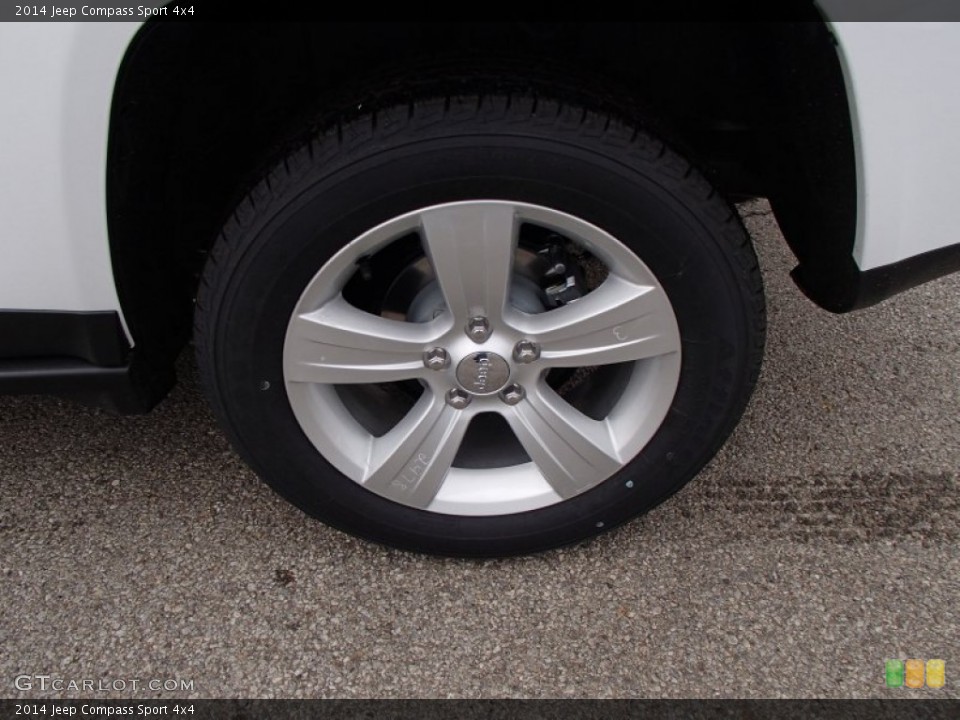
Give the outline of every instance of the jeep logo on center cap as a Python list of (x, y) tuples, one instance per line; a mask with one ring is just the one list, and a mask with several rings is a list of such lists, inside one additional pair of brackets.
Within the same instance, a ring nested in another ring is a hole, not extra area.
[(470, 393), (477, 395), (487, 395), (496, 393), (506, 384), (510, 374), (510, 368), (507, 362), (499, 355), (489, 352), (476, 352), (466, 357), (458, 364), (456, 373), (457, 379), (461, 386)]

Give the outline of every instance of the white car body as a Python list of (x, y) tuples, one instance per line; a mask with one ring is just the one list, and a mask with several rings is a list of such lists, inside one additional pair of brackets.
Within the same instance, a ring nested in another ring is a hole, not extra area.
[(960, 175), (959, 23), (853, 22), (838, 0), (783, 0), (793, 20), (716, 23), (412, 22), (333, 23), (43, 22), (0, 25), (0, 394), (55, 394), (128, 415), (148, 412), (174, 387), (179, 357), (191, 338), (208, 399), (235, 448), (273, 488), (307, 513), (362, 537), (417, 551), (483, 556), (532, 552), (590, 538), (658, 504), (692, 479), (737, 423), (759, 375), (767, 317), (760, 266), (733, 202), (765, 197), (797, 262), (790, 274), (812, 303), (836, 314), (863, 308), (960, 268), (953, 214)]
[[(0, 96), (18, 100), (0, 105), (0, 135), (7, 140), (0, 146), (0, 214), (3, 236), (0, 269), (0, 307), (8, 309), (91, 311), (112, 310), (124, 315), (114, 286), (108, 242), (106, 207), (106, 158), (111, 100), (118, 69), (140, 23), (110, 22), (0, 24)], [(846, 76), (856, 141), (859, 205), (854, 259), (861, 270), (873, 269), (957, 242), (953, 213), (956, 191), (960, 184), (960, 135), (955, 131), (960, 113), (960, 93), (951, 91), (960, 72), (960, 24), (839, 22), (832, 24)]]
[(960, 24), (943, 22), (921, 23), (880, 23), (842, 22), (833, 24), (844, 69), (854, 122), (858, 167), (858, 223), (854, 257), (861, 270), (870, 270), (957, 242), (957, 236), (949, 216), (960, 182), (960, 140), (955, 131), (960, 112), (960, 94), (953, 90), (960, 71)]
[(74, 311), (121, 310), (113, 280), (108, 242), (106, 207), (106, 159), (111, 101), (118, 68), (140, 23), (37, 23), (0, 24), (0, 96), (17, 99), (0, 104), (0, 131), (4, 140), (0, 147), (0, 213), (2, 229), (2, 260), (0, 264), (0, 308)]
[[(79, 312), (116, 312), (131, 347), (138, 341), (130, 331), (114, 280), (107, 217), (107, 158), (112, 100), (121, 63), (142, 22), (38, 22), (0, 24), (0, 96), (8, 99), (0, 107), (0, 277), (0, 308), (7, 310)], [(956, 190), (960, 185), (960, 136), (956, 131), (960, 110), (960, 94), (955, 89), (960, 70), (960, 23), (829, 22), (834, 2), (825, 2), (825, 14), (844, 73), (856, 156), (856, 237), (851, 254), (859, 271), (873, 271), (957, 243), (953, 220)]]

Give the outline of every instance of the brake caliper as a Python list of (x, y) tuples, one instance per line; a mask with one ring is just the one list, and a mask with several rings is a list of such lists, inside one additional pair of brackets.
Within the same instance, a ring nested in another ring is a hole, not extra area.
[(536, 253), (544, 262), (546, 268), (540, 280), (548, 309), (553, 309), (574, 302), (582, 297), (586, 291), (584, 273), (576, 257), (569, 252), (565, 246), (570, 243), (558, 235), (550, 235), (543, 246)]

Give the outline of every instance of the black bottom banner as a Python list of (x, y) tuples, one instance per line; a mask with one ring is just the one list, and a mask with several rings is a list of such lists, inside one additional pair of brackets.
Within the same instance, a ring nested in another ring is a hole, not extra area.
[(57, 717), (96, 718), (186, 718), (228, 720), (266, 719), (273, 720), (326, 719), (335, 720), (447, 720), (506, 720), (515, 718), (537, 720), (609, 720), (656, 717), (681, 720), (738, 719), (762, 720), (769, 717), (787, 720), (807, 720), (811, 718), (881, 720), (897, 718), (918, 720), (960, 717), (960, 700), (903, 700), (162, 700), (123, 701), (71, 700), (0, 700), (0, 718), (53, 718)]

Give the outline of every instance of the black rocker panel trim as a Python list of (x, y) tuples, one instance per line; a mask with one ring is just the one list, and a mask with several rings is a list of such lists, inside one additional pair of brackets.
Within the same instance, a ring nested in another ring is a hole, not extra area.
[(69, 358), (33, 358), (29, 359), (0, 359), (0, 395), (29, 394), (54, 395), (123, 415), (144, 414), (153, 408), (169, 391), (175, 380), (173, 372), (166, 374), (147, 374), (134, 361), (129, 365), (117, 367), (104, 367)]
[(168, 393), (175, 381), (173, 366), (169, 364), (159, 367), (146, 362), (130, 347), (117, 313), (113, 311), (87, 312), (0, 310), (0, 394), (34, 394), (55, 395), (123, 414), (139, 414), (147, 412)]
[(918, 285), (955, 272), (960, 272), (960, 244), (955, 244), (914, 256), (895, 263), (864, 271), (858, 270), (852, 258), (846, 263), (823, 263), (797, 266), (791, 273), (794, 280), (807, 297), (824, 309), (838, 314), (871, 306)]
[(117, 313), (112, 311), (83, 312), (49, 311), (0, 310), (0, 359), (51, 357), (74, 358), (95, 365), (107, 367), (119, 367), (127, 364), (130, 348)]

